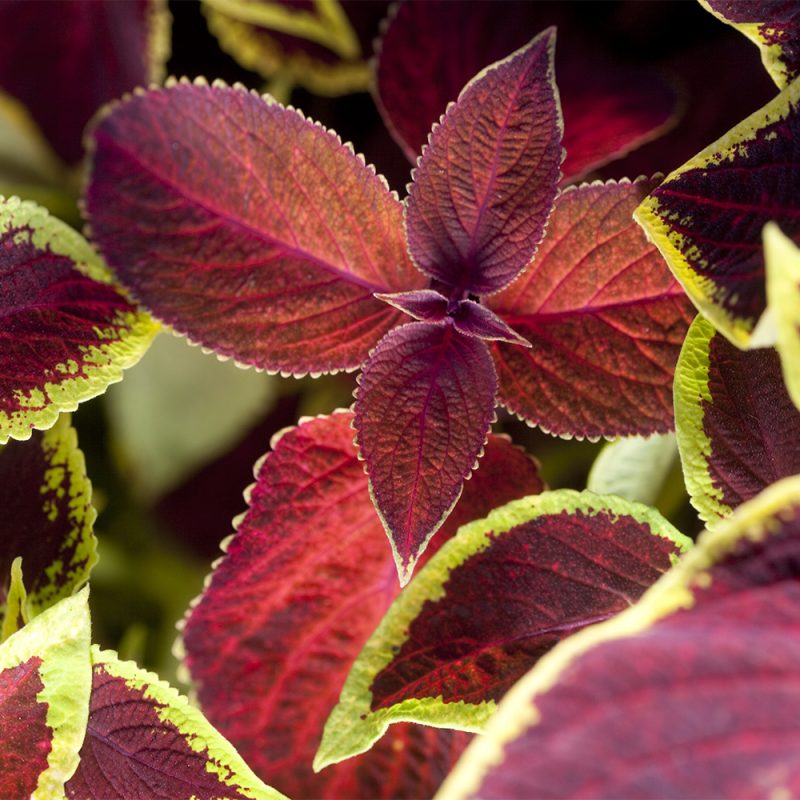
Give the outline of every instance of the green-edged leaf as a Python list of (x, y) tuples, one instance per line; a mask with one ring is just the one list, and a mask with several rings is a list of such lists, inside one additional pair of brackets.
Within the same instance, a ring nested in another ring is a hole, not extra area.
[(600, 494), (613, 494), (631, 501), (653, 506), (678, 456), (675, 434), (670, 433), (648, 437), (631, 437), (619, 439), (606, 445), (593, 463), (587, 482), (587, 489)]
[(473, 797), (524, 800), (535, 798), (797, 797), (800, 792), (800, 578), (800, 477), (795, 476), (772, 486), (698, 541), (697, 546), (632, 608), (609, 621), (576, 634), (554, 649), (507, 695), (479, 741), (467, 751), (438, 796), (439, 800)]
[(160, 797), (176, 800), (279, 800), (283, 795), (265, 785), (256, 777), (227, 740), (223, 738), (188, 700), (167, 684), (130, 662), (119, 660), (114, 652), (101, 651), (95, 645), (92, 649), (92, 689), (89, 716), (78, 769), (66, 785), (66, 796), (71, 800), (133, 800)]
[(33, 429), (51, 428), (60, 411), (74, 410), (79, 403), (103, 392), (110, 383), (121, 380), (123, 370), (136, 362), (143, 354), (156, 330), (154, 323), (127, 300), (112, 285), (101, 260), (81, 236), (34, 204), (0, 197), (0, 442), (29, 438)]
[(763, 231), (767, 277), (768, 312), (771, 316), (775, 331), (776, 346), (781, 359), (783, 375), (788, 391), (796, 407), (800, 408), (800, 249), (782, 233), (777, 225), (769, 223)]
[(466, 526), (437, 553), (393, 605), (353, 665), (337, 705), (328, 720), (314, 766), (317, 770), (368, 749), (393, 722), (408, 721), (480, 732), (503, 694), (561, 639), (584, 626), (604, 620), (632, 605), (690, 543), (654, 510), (616, 498), (563, 490), (515, 501)]
[(800, 138), (800, 79), (796, 80), (775, 98), (671, 174), (642, 203), (633, 215), (657, 247), (699, 310), (738, 347), (747, 346), (754, 327), (765, 308), (764, 263), (761, 235), (767, 221), (776, 221), (793, 240), (800, 240), (800, 160), (797, 156), (797, 142)]
[(800, 473), (800, 412), (791, 401), (782, 378), (779, 357), (773, 349), (742, 351), (732, 345), (700, 315), (690, 328), (676, 368), (675, 393), (676, 433), (688, 492), (701, 517), (711, 526), (737, 506), (780, 478)]
[(86, 726), (91, 685), (90, 624), (87, 588), (77, 595), (63, 600), (43, 613), (0, 645), (0, 787), (0, 797), (9, 799), (52, 800), (63, 796), (63, 787), (76, 768)]
[[(26, 621), (62, 599), (70, 596), (85, 583), (96, 560), (96, 541), (92, 529), (97, 514), (91, 504), (91, 485), (87, 477), (83, 455), (78, 447), (76, 431), (71, 427), (68, 415), (62, 415), (53, 428), (44, 432), (36, 431), (28, 442), (10, 442), (0, 448), (0, 503), (4, 520), (0, 549), (0, 617), (5, 611), (8, 600), (7, 631), (12, 633), (19, 625), (11, 625), (11, 619), (20, 616)], [(15, 591), (11, 592), (8, 582), (13, 562), (21, 557), (22, 586), (17, 578)], [(20, 590), (23, 586), (28, 598), (19, 608)], [(12, 610), (10, 598), (13, 593), (15, 599)]]
[(783, 88), (800, 74), (800, 6), (791, 0), (698, 0), (702, 6), (721, 20), (738, 30), (758, 46), (764, 66), (779, 88)]

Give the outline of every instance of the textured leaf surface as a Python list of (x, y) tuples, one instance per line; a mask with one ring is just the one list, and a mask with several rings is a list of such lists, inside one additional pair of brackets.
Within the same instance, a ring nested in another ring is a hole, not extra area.
[(87, 720), (91, 682), (90, 641), (90, 623), (87, 599), (88, 589), (62, 601), (44, 612), (0, 645), (0, 796), (7, 798), (27, 798), (45, 800), (63, 796), (64, 783), (75, 770)]
[(433, 132), (417, 167), (407, 202), (405, 218), (409, 249), (417, 265), (427, 274), (466, 293), (482, 294), (495, 291), (510, 282), (527, 264), (540, 241), (552, 208), (560, 173), (562, 119), (553, 70), (555, 29), (549, 29), (531, 41), (527, 46), (480, 73), (464, 89)]
[(795, 241), (800, 240), (800, 160), (797, 156), (797, 142), (800, 138), (800, 80), (796, 80), (786, 90), (666, 178), (637, 209), (635, 216), (655, 244), (698, 308), (733, 343), (744, 347), (765, 307), (764, 260), (761, 236), (764, 225), (772, 219)]
[(122, 378), (122, 370), (138, 361), (156, 330), (152, 322), (113, 288), (98, 257), (82, 237), (32, 203), (0, 199), (0, 311), (0, 342), (0, 444), (11, 438), (28, 439), (33, 429), (52, 427), (60, 411), (74, 410), (79, 403), (103, 392), (109, 384)]
[(27, 599), (22, 610), (25, 617), (34, 616), (63, 598), (69, 597), (85, 583), (96, 560), (96, 541), (92, 529), (97, 514), (91, 504), (91, 485), (87, 477), (83, 455), (78, 447), (76, 433), (66, 416), (61, 416), (53, 428), (43, 433), (36, 431), (29, 442), (10, 442), (0, 448), (0, 505), (6, 518), (0, 551), (0, 618), (8, 598), (8, 582), (13, 561), (20, 556)]
[(356, 368), (379, 339), (399, 318), (398, 312), (374, 298), (372, 293), (414, 289), (426, 282), (409, 261), (403, 238), (400, 203), (381, 180), (332, 134), (293, 111), (239, 88), (182, 83), (140, 94), (113, 108), (93, 131), (94, 156), (86, 203), (95, 240), (120, 279), (154, 314), (194, 341), (243, 363), (298, 374)]
[(565, 191), (557, 200), (547, 235), (531, 265), (515, 283), (486, 303), (534, 346), (530, 350), (499, 343), (493, 350), (500, 384), (499, 402), (524, 419), (558, 435), (611, 436), (664, 432), (672, 428), (672, 384), (674, 367), (691, 315), (691, 307), (655, 249), (631, 220), (632, 212), (654, 183), (643, 180), (589, 184)]
[[(339, 413), (307, 421), (281, 436), (257, 471), (257, 483), (249, 494), (249, 507), (197, 606), (190, 613), (183, 633), (186, 661), (207, 717), (230, 739), (260, 776), (291, 797), (339, 798), (430, 797), (467, 739), (466, 734), (440, 731), (425, 727), (404, 726), (368, 754), (314, 776), (310, 766), (327, 718), (353, 661), (399, 591), (391, 551), (368, 494), (367, 480), (353, 444), (352, 413)], [(458, 525), (485, 515), (494, 505), (537, 492), (542, 488), (534, 462), (503, 438), (490, 436), (480, 470), (466, 483), (462, 497), (428, 552), (452, 535)]]
[(321, 767), (366, 750), (394, 721), (407, 720), (479, 732), (506, 691), (561, 639), (589, 624), (604, 620), (632, 605), (690, 543), (655, 511), (614, 498), (564, 490), (513, 502), (467, 526), (441, 548), (415, 580), (398, 598), (356, 661), (329, 721), (314, 766)]
[(783, 382), (779, 357), (773, 349), (742, 351), (732, 345), (703, 318), (699, 316), (690, 329), (676, 369), (675, 394), (676, 429), (686, 483), (692, 502), (710, 526), (727, 515), (735, 508), (781, 478), (800, 473), (800, 412), (793, 404)]
[(414, 322), (390, 332), (370, 355), (362, 371), (355, 409), (355, 422), (360, 452), (365, 461), (372, 496), (391, 543), (401, 584), (407, 583), (422, 552), (458, 500), (465, 480), (475, 467), (494, 417), (496, 378), (490, 355), (484, 342), (458, 334), (451, 325)]
[(749, 38), (759, 47), (764, 65), (778, 87), (783, 88), (800, 74), (800, 8), (791, 0), (699, 0), (702, 6)]
[(88, 722), (77, 771), (65, 787), (66, 796), (72, 800), (105, 800), (112, 797), (122, 800), (133, 800), (145, 797), (178, 800), (278, 800), (284, 796), (260, 782), (232, 747), (185, 698), (156, 676), (141, 669), (131, 662), (120, 661), (114, 653), (92, 647), (92, 690)]
[(577, 634), (552, 651), (506, 696), (482, 741), (467, 753), (439, 796), (441, 800), (466, 797), (504, 798), (638, 797), (642, 798), (731, 796), (754, 797), (795, 796), (800, 790), (800, 767), (795, 756), (800, 740), (798, 676), (800, 672), (800, 504), (800, 479), (790, 477), (745, 506), (715, 532), (705, 534), (683, 562), (659, 581), (637, 605), (610, 621)]
[(561, 93), (565, 126), (563, 143), (567, 153), (562, 169), (566, 176), (575, 178), (658, 135), (674, 119), (677, 95), (658, 73), (618, 65), (603, 53), (586, 52), (586, 43), (570, 34), (565, 4), (522, 3), (516, 2), (468, 3), (428, 0), (400, 3), (380, 42), (377, 63), (377, 100), (388, 126), (412, 163), (418, 156), (432, 126), (469, 80), (483, 68), (520, 47), (545, 27), (558, 22), (559, 38), (556, 56), (556, 75)]
[(0, 87), (25, 105), (59, 156), (72, 165), (83, 155), (82, 138), (84, 126), (101, 105), (138, 86), (161, 78), (168, 53), (170, 20), (165, 4), (159, 0), (131, 0), (127, 2), (76, 0), (67, 3), (51, 0), (40, 0), (36, 3), (8, 2), (0, 3), (0, 30), (3, 36), (0, 51)]
[(787, 389), (796, 407), (800, 410), (800, 249), (773, 224), (768, 224), (763, 233), (767, 274), (767, 293), (769, 313), (773, 316), (776, 336), (776, 346), (781, 359), (782, 372)]

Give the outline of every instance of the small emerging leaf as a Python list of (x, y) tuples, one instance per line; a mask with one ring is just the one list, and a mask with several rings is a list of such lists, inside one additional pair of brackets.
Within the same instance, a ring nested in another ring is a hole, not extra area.
[(468, 299), (460, 301), (453, 315), (453, 323), (456, 330), (463, 334), (488, 341), (500, 341), (528, 348), (532, 347), (531, 343), (517, 333), (489, 308)]
[(437, 291), (430, 289), (423, 289), (415, 291), (386, 294), (375, 294), (377, 298), (402, 311), (417, 320), (439, 322), (445, 319), (448, 309), (448, 300)]

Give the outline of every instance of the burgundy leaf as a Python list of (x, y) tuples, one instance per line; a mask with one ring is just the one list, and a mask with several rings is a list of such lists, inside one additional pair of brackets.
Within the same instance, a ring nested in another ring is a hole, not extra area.
[(377, 298), (400, 310), (418, 320), (437, 322), (441, 321), (447, 316), (448, 306), (448, 300), (437, 291), (429, 289), (389, 294), (376, 294)]
[(555, 196), (562, 156), (561, 143), (562, 120), (553, 71), (555, 31), (550, 28), (512, 55), (488, 68), (467, 85), (434, 130), (416, 170), (407, 203), (405, 220), (410, 253), (419, 267), (429, 275), (465, 293), (485, 294), (505, 286), (526, 266), (541, 239)]
[(13, 0), (0, 3), (0, 87), (25, 105), (58, 155), (71, 165), (83, 156), (82, 138), (84, 126), (100, 106), (137, 86), (159, 79), (168, 48), (169, 17), (164, 4), (158, 0), (70, 0), (39, 0), (34, 3)]
[(242, 89), (183, 83), (137, 95), (112, 109), (93, 131), (94, 157), (86, 201), (94, 237), (122, 282), (159, 317), (200, 344), (247, 364), (296, 374), (356, 368), (382, 335), (398, 321), (399, 313), (374, 298), (372, 293), (412, 289), (426, 282), (409, 261), (402, 235), (401, 205), (382, 180), (332, 134), (293, 111)]
[(466, 335), (490, 341), (501, 341), (526, 347), (531, 347), (530, 343), (511, 328), (489, 308), (471, 300), (461, 300), (452, 316), (455, 330)]
[[(368, 493), (366, 476), (352, 441), (352, 413), (339, 413), (305, 422), (281, 437), (258, 469), (257, 483), (248, 495), (250, 505), (199, 603), (190, 611), (183, 634), (186, 659), (207, 717), (235, 744), (245, 759), (264, 779), (294, 798), (416, 798), (433, 795), (442, 777), (466, 741), (466, 735), (406, 725), (370, 752), (316, 775), (310, 769), (326, 718), (337, 700), (350, 665), (399, 591), (391, 552)], [(542, 488), (534, 462), (504, 439), (490, 435), (481, 468), (466, 484), (462, 497), (437, 539), (446, 540), (459, 524), (484, 515), (496, 504), (537, 492)]]
[(529, 269), (505, 291), (488, 299), (487, 304), (533, 346), (530, 350), (499, 343), (493, 350), (500, 380), (499, 399), (509, 410), (555, 434), (597, 437), (662, 432), (672, 429), (672, 386), (675, 361), (692, 316), (691, 305), (656, 251), (633, 221), (630, 215), (654, 183), (644, 180), (596, 183), (568, 189), (558, 198), (545, 239)]
[(407, 584), (419, 556), (458, 500), (464, 482), (476, 465), (494, 417), (496, 378), (490, 355), (484, 342), (457, 333), (450, 324), (414, 322), (391, 331), (373, 351), (364, 366), (355, 407), (355, 423), (360, 451), (365, 461), (372, 496), (391, 541), (401, 585)]

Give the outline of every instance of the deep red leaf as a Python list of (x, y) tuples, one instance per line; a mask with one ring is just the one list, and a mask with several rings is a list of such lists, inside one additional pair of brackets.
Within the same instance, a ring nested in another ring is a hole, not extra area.
[(30, 796), (36, 788), (39, 777), (47, 768), (53, 733), (47, 724), (47, 702), (37, 702), (37, 695), (44, 687), (39, 671), (43, 659), (32, 657), (19, 665), (0, 671), (0, 724), (2, 731), (0, 738), (0, 796), (7, 798), (25, 798)]
[(568, 153), (562, 168), (566, 176), (575, 178), (659, 134), (675, 116), (677, 93), (657, 72), (619, 65), (603, 52), (586, 53), (586, 42), (573, 32), (575, 17), (566, 3), (474, 2), (455, 2), (448, 0), (400, 3), (379, 45), (377, 69), (377, 91), (379, 106), (388, 126), (412, 163), (416, 160), (432, 126), (469, 80), (485, 66), (507, 55), (549, 25), (558, 24), (559, 36), (556, 58), (556, 75), (561, 94), (565, 126), (563, 143)]
[(417, 167), (407, 203), (405, 220), (410, 253), (419, 267), (429, 275), (466, 293), (484, 294), (504, 287), (526, 266), (541, 239), (554, 200), (560, 172), (562, 119), (553, 70), (555, 31), (549, 28), (520, 50), (485, 70), (466, 86), (435, 129)]
[(448, 308), (448, 300), (437, 291), (430, 289), (388, 294), (376, 294), (377, 298), (391, 305), (418, 320), (437, 322), (441, 321), (447, 316)]
[(374, 173), (333, 135), (296, 112), (240, 89), (183, 83), (135, 96), (112, 109), (93, 130), (94, 158), (86, 200), (94, 238), (121, 280), (153, 313), (195, 341), (244, 363), (295, 374), (356, 368), (384, 333), (397, 322), (399, 313), (374, 298), (372, 293), (414, 289), (426, 282), (410, 263), (403, 240), (400, 203)]
[(449, 324), (414, 322), (391, 331), (373, 351), (363, 367), (355, 409), (355, 423), (360, 451), (365, 461), (372, 496), (390, 539), (402, 586), (409, 580), (419, 556), (458, 500), (465, 480), (475, 467), (494, 417), (496, 377), (487, 346), (478, 339), (462, 336)]
[[(83, 156), (82, 137), (84, 126), (101, 105), (136, 87), (158, 78), (160, 64), (153, 63), (153, 25), (164, 26), (162, 3), (149, 0), (70, 0), (39, 0), (33, 3), (21, 0), (0, 3), (0, 87), (25, 105), (57, 153), (71, 165)], [(167, 27), (157, 34), (159, 47), (163, 49), (169, 31)]]
[(460, 301), (452, 315), (454, 328), (461, 333), (488, 341), (501, 341), (525, 347), (531, 347), (530, 343), (511, 328), (489, 308), (468, 299)]
[[(431, 795), (466, 740), (465, 735), (408, 726), (367, 754), (314, 775), (310, 768), (327, 716), (336, 703), (350, 665), (399, 591), (391, 552), (367, 491), (367, 480), (353, 442), (350, 412), (306, 421), (280, 438), (258, 470), (257, 483), (248, 496), (250, 505), (200, 601), (189, 614), (183, 634), (186, 657), (204, 712), (264, 779), (293, 798), (416, 798)], [(540, 491), (542, 485), (533, 462), (505, 439), (490, 436), (481, 468), (467, 483), (461, 499), (435, 541), (449, 538), (458, 524), (484, 515), (496, 504)]]
[(631, 219), (632, 212), (654, 183), (644, 180), (588, 184), (565, 191), (557, 201), (545, 239), (529, 269), (505, 291), (487, 299), (487, 304), (533, 345), (530, 350), (499, 343), (493, 350), (500, 383), (500, 401), (511, 411), (553, 433), (586, 436), (645, 434), (672, 429), (672, 381), (679, 350), (692, 316), (691, 306), (658, 253)]

